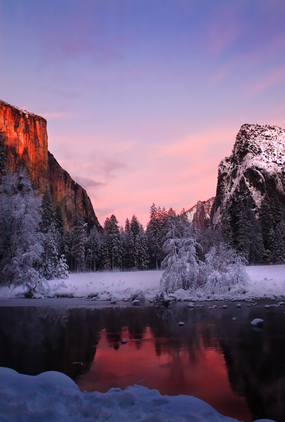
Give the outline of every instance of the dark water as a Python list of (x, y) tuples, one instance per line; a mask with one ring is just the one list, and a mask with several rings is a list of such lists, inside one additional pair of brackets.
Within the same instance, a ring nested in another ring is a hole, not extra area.
[[(189, 394), (205, 400), (221, 413), (247, 422), (260, 418), (270, 418), (280, 422), (285, 421), (285, 307), (272, 307), (265, 311), (264, 302), (253, 307), (243, 303), (241, 309), (237, 309), (234, 303), (229, 303), (227, 309), (220, 309), (220, 302), (215, 309), (208, 309), (213, 303), (191, 309), (183, 304), (172, 305), (169, 309), (149, 307), (138, 308), (126, 307), (111, 307), (102, 309), (80, 308), (73, 309), (29, 306), (25, 307), (0, 307), (0, 365), (12, 368), (21, 373), (33, 375), (49, 370), (61, 371), (75, 380), (81, 390), (106, 392), (111, 387), (125, 388), (129, 384), (139, 383), (149, 388), (156, 388), (164, 395)], [(256, 317), (264, 318), (264, 329), (253, 329), (249, 322)], [(179, 321), (186, 323), (182, 328), (177, 325)], [(124, 346), (120, 341), (124, 338), (128, 341)], [(82, 362), (82, 366), (73, 362)], [(237, 319), (232, 321), (234, 315)]]

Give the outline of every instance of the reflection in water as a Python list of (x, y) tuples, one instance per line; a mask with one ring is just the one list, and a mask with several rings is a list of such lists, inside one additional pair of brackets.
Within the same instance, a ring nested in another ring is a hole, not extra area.
[[(124, 388), (128, 385), (138, 383), (150, 388), (157, 388), (163, 395), (190, 394), (205, 400), (221, 413), (246, 421), (267, 417), (279, 421), (285, 421), (285, 358), (283, 352), (285, 345), (285, 317), (283, 307), (264, 310), (264, 305), (237, 309), (234, 304), (229, 304), (227, 309), (208, 309), (207, 304), (202, 308), (189, 309), (181, 304), (165, 309), (157, 309), (153, 307), (137, 308), (113, 308), (97, 309), (87, 308), (65, 309), (36, 307), (0, 308), (0, 366), (7, 366), (20, 372), (33, 375), (48, 370), (60, 371), (72, 377), (78, 384), (81, 390), (106, 392), (111, 386)], [(265, 322), (263, 330), (253, 330), (249, 324), (254, 317), (262, 317)], [(127, 344), (121, 345), (121, 338), (127, 338)], [(184, 321), (184, 327), (178, 327), (178, 321)], [(72, 363), (81, 361), (83, 366)], [(234, 315), (238, 320), (232, 321)]]

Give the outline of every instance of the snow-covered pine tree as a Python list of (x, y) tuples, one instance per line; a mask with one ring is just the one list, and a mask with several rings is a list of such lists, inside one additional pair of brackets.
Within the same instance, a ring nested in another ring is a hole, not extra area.
[(60, 205), (57, 205), (55, 213), (55, 226), (57, 237), (57, 243), (58, 249), (60, 256), (65, 254), (65, 237), (64, 226), (62, 209)]
[(232, 289), (236, 289), (241, 293), (245, 289), (247, 282), (247, 275), (245, 269), (246, 260), (243, 255), (239, 254), (232, 248), (219, 240), (217, 244), (213, 245), (205, 256), (205, 262), (199, 261), (198, 252), (202, 249), (197, 240), (197, 235), (190, 224), (184, 219), (178, 217), (169, 219), (167, 225), (168, 231), (166, 235), (166, 240), (164, 244), (164, 250), (167, 255), (162, 264), (165, 269), (161, 281), (161, 288), (167, 292), (172, 292), (178, 289), (193, 290), (200, 289), (210, 294), (221, 293), (227, 293)]
[(238, 293), (241, 293), (247, 284), (248, 278), (245, 265), (248, 263), (243, 255), (239, 254), (231, 247), (223, 242), (221, 242), (216, 245), (214, 245), (206, 255), (205, 264), (203, 268), (203, 290), (211, 294), (220, 294), (227, 293), (234, 288), (239, 287), (237, 288), (242, 290)]
[(72, 234), (70, 230), (68, 230), (65, 232), (64, 239), (65, 240), (64, 247), (64, 254), (66, 258), (66, 262), (71, 272), (74, 271), (74, 263), (72, 253)]
[(145, 270), (149, 268), (150, 261), (150, 257), (148, 239), (145, 232), (141, 231), (136, 237), (135, 242), (135, 257), (136, 267), (141, 270)]
[[(241, 195), (237, 194), (233, 200), (229, 209), (231, 229), (233, 233), (233, 239), (232, 246), (240, 253), (242, 253), (247, 260), (252, 263), (260, 261), (260, 257), (265, 255), (265, 250), (261, 230), (260, 223), (256, 215), (255, 210), (256, 207), (248, 189), (244, 182), (241, 182), (243, 194)], [(226, 234), (225, 241), (229, 243)]]
[(109, 254), (108, 246), (107, 241), (107, 235), (106, 237), (104, 233), (101, 249), (101, 260), (102, 268), (105, 270), (111, 270), (111, 262)]
[(86, 266), (87, 270), (95, 272), (98, 268), (101, 258), (101, 241), (100, 236), (96, 227), (94, 226), (91, 230), (89, 236), (86, 241), (85, 248), (85, 252), (86, 258), (85, 257)]
[(58, 234), (56, 229), (54, 212), (51, 198), (50, 194), (47, 189), (43, 195), (41, 209), (42, 220), (40, 224), (40, 229), (43, 235), (43, 245), (44, 249), (43, 258), (43, 276), (48, 279), (56, 278), (57, 274), (57, 266), (59, 262), (59, 256)]
[(161, 285), (162, 289), (168, 292), (174, 291), (178, 289), (193, 289), (197, 288), (200, 282), (199, 277), (199, 261), (197, 253), (200, 247), (197, 241), (197, 236), (192, 226), (184, 215), (176, 216), (176, 213), (171, 213), (165, 227), (166, 231), (163, 249), (166, 256), (162, 262), (162, 266), (165, 270), (161, 280)]
[(134, 215), (133, 214), (130, 224), (130, 230), (133, 234), (134, 238), (140, 233), (142, 229), (142, 225), (139, 222), (136, 216)]
[(144, 232), (143, 227), (139, 222), (136, 216), (134, 215), (133, 215), (131, 220), (130, 227), (130, 236), (129, 234), (130, 242), (130, 253), (132, 257), (132, 267), (136, 268), (137, 269), (141, 268), (141, 260), (142, 246), (141, 244), (142, 238), (141, 234)]
[(122, 268), (122, 255), (121, 240), (120, 231), (117, 220), (115, 215), (111, 215), (111, 217), (106, 219), (104, 225), (104, 247), (108, 247), (107, 248), (112, 270), (116, 268)]
[(153, 204), (150, 210), (150, 220), (147, 226), (146, 234), (147, 234), (151, 256), (155, 264), (156, 269), (159, 269), (160, 264), (164, 257), (163, 247), (165, 232), (165, 225), (168, 218), (167, 213), (164, 208), (162, 210), (160, 207), (158, 208)]
[(121, 225), (120, 229), (121, 245), (122, 267), (122, 270), (124, 270), (128, 268), (127, 261), (128, 263), (128, 255), (127, 257), (128, 251), (128, 236), (123, 227)]
[(46, 190), (44, 194), (42, 199), (41, 210), (42, 219), (40, 225), (41, 231), (46, 234), (49, 230), (51, 225), (54, 224), (54, 215), (53, 206), (50, 194), (48, 190)]
[(64, 253), (59, 259), (56, 269), (56, 275), (55, 273), (56, 278), (61, 279), (66, 279), (69, 277), (68, 272), (69, 269)]
[(121, 232), (122, 252), (123, 268), (128, 268), (126, 269), (134, 268), (135, 264), (134, 251), (134, 239), (133, 234), (131, 229), (131, 225), (129, 219), (127, 218), (126, 220), (125, 227), (124, 231)]
[(43, 249), (42, 244), (42, 235), (38, 229), (41, 219), (39, 211), (40, 201), (35, 195), (25, 169), (16, 174), (9, 173), (3, 177), (2, 181), (0, 199), (0, 213), (1, 217), (0, 224), (0, 250), (1, 260), (0, 264), (1, 280), (6, 283), (17, 285), (24, 285), (32, 294), (41, 283), (39, 271), (41, 266)]
[(85, 267), (85, 254), (86, 232), (86, 223), (82, 217), (77, 217), (72, 232), (72, 255), (74, 263), (74, 270), (76, 273), (84, 271)]

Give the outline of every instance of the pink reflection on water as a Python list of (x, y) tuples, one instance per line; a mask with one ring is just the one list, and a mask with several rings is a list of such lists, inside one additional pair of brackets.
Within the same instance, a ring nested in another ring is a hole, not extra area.
[(200, 340), (199, 348), (195, 347), (193, 353), (183, 347), (168, 351), (163, 351), (158, 357), (155, 347), (155, 340), (148, 326), (143, 334), (143, 339), (131, 339), (127, 327), (122, 330), (121, 338), (125, 338), (128, 342), (124, 345), (120, 344), (117, 350), (107, 341), (107, 334), (104, 329), (101, 333), (101, 338), (97, 347), (95, 357), (89, 372), (81, 376), (77, 383), (81, 390), (106, 392), (112, 387), (119, 387), (123, 389), (130, 385), (139, 383), (147, 388), (159, 390), (160, 394), (174, 395), (183, 394), (192, 395), (205, 401), (215, 408), (219, 413), (248, 422), (253, 421), (244, 397), (239, 396), (233, 392), (230, 386), (224, 356), (219, 348), (205, 348)]

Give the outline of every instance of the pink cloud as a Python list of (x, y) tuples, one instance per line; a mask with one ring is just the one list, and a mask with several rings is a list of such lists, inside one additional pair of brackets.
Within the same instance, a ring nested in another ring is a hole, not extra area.
[(221, 8), (220, 7), (215, 10), (213, 18), (211, 19), (211, 23), (208, 29), (208, 45), (209, 49), (212, 53), (217, 54), (221, 53), (225, 50), (239, 38), (241, 30), (237, 17), (241, 4), (229, 4), (229, 6)]
[(278, 68), (269, 70), (266, 75), (262, 74), (262, 78), (258, 78), (257, 82), (256, 82), (250, 87), (249, 88), (247, 92), (247, 95), (252, 96), (257, 95), (267, 89), (279, 83), (281, 83), (285, 81), (285, 65), (279, 67)]
[(164, 146), (147, 145), (139, 144), (125, 152), (125, 156), (128, 166), (114, 177), (104, 186), (95, 186), (87, 189), (102, 224), (106, 217), (105, 210), (112, 209), (112, 213), (116, 215), (122, 225), (125, 219), (135, 213), (143, 224), (146, 224), (149, 218), (149, 209), (153, 201), (157, 206), (174, 207), (179, 213), (184, 206), (187, 210), (199, 200), (205, 200), (215, 195), (217, 176), (217, 168), (220, 160), (230, 153), (237, 131), (227, 130), (222, 131), (214, 129), (176, 141), (170, 142)]

